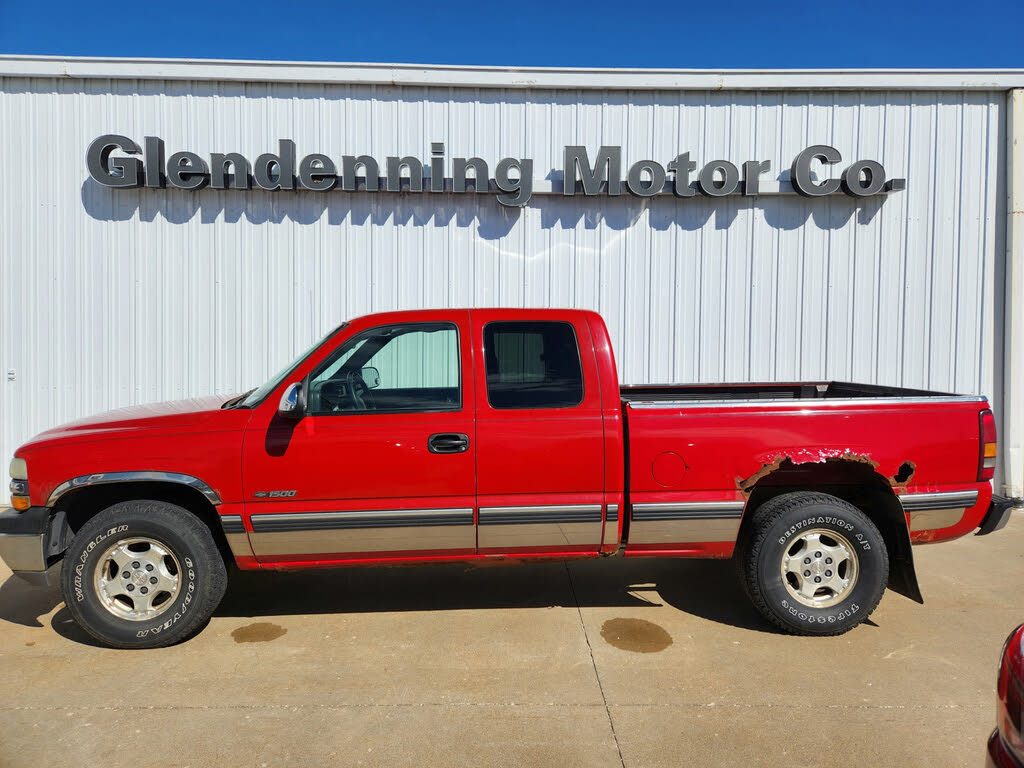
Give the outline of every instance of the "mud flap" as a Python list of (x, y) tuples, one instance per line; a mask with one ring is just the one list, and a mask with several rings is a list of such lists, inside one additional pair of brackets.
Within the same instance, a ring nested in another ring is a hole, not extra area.
[(891, 525), (890, 536), (886, 538), (895, 545), (890, 553), (890, 563), (888, 587), (894, 591), (920, 604), (924, 603), (916, 575), (908, 525)]

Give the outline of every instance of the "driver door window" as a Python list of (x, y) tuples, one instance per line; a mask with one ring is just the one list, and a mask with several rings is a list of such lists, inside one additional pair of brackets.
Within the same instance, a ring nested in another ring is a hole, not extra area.
[(448, 323), (418, 323), (384, 326), (368, 330), (347, 341), (310, 376), (307, 392), (307, 412), (312, 415), (378, 412), (390, 413), (459, 411), (461, 407), (458, 330), (455, 325)]

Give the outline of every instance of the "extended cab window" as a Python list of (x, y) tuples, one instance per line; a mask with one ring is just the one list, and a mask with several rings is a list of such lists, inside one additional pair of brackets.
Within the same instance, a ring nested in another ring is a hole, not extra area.
[(576, 406), (582, 402), (584, 390), (578, 343), (572, 325), (564, 322), (525, 321), (521, 322), (496, 322), (487, 324), (484, 329), (487, 396), (491, 407), (498, 409), (565, 408)]
[(461, 409), (461, 396), (458, 333), (456, 326), (449, 323), (412, 323), (378, 327), (360, 333), (340, 346), (309, 378), (307, 411), (311, 414), (323, 414), (362, 412), (418, 412), (455, 411)]

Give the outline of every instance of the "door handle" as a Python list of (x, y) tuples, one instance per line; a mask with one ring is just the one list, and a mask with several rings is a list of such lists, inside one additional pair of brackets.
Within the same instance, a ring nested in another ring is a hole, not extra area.
[(431, 435), (428, 439), (428, 448), (429, 452), (437, 454), (452, 454), (466, 452), (469, 447), (469, 439), (466, 434), (458, 433), (438, 433)]

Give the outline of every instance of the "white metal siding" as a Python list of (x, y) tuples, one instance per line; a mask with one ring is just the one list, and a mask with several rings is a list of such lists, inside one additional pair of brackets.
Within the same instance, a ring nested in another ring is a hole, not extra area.
[[(1001, 92), (500, 90), (366, 85), (0, 78), (0, 274), (1, 456), (40, 430), (74, 418), (134, 403), (238, 391), (255, 386), (338, 321), (371, 311), (436, 306), (565, 306), (597, 309), (609, 323), (624, 383), (839, 379), (986, 394), (1000, 402), (1005, 213), (1001, 169), (1005, 95)], [(504, 156), (534, 158), (536, 178), (562, 167), (563, 145), (622, 144), (625, 164), (649, 157), (664, 163), (688, 149), (696, 161), (769, 159), (776, 179), (800, 150), (815, 142), (835, 145), (845, 159), (874, 158), (909, 184), (905, 192), (858, 202), (842, 196), (811, 200), (790, 196), (671, 199), (535, 197), (524, 210), (504, 208), (491, 196), (148, 190), (112, 191), (89, 181), (84, 154), (91, 139), (106, 133), (163, 137), (168, 151), (241, 152), (251, 159), (293, 137), (299, 154), (415, 155), (427, 161), (432, 140), (446, 142), (446, 158), (480, 156), (493, 165)]]

